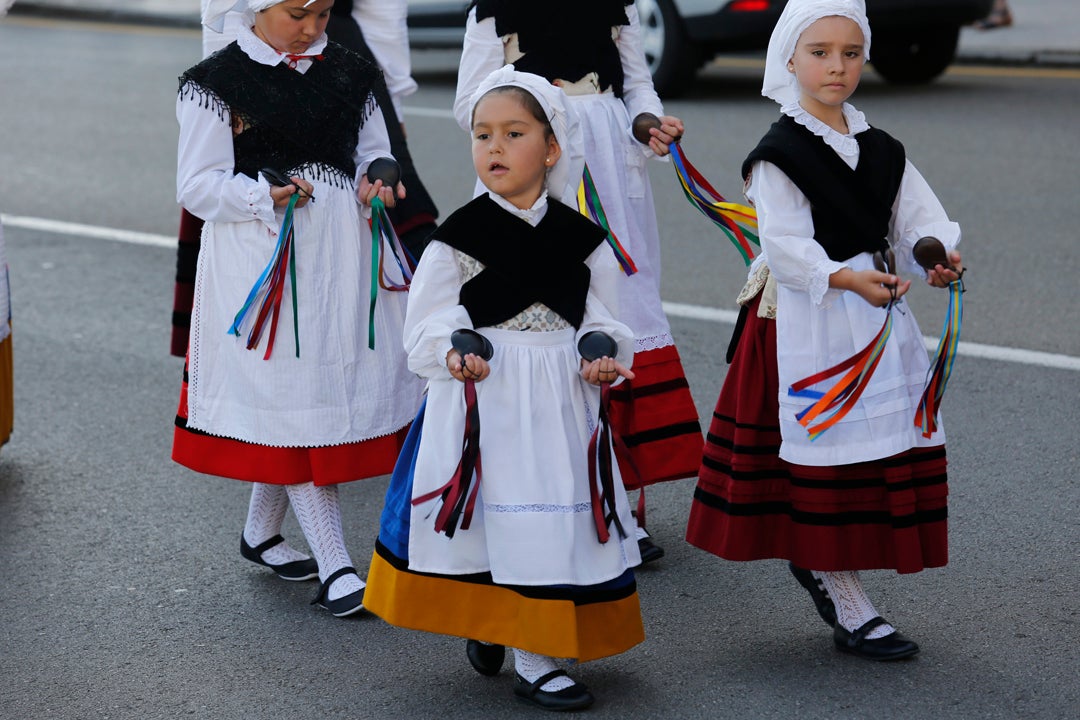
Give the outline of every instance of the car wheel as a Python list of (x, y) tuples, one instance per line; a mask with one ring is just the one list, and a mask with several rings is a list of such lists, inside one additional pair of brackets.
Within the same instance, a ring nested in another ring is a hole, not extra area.
[(871, 63), (880, 76), (889, 82), (899, 84), (919, 84), (929, 82), (942, 74), (955, 58), (960, 29), (954, 26), (931, 26), (927, 27), (912, 27), (881, 31), (873, 35), (870, 53)]
[(685, 91), (692, 81), (701, 62), (699, 49), (686, 36), (683, 24), (670, 0), (636, 0), (640, 20), (642, 44), (657, 93), (664, 97), (674, 97)]

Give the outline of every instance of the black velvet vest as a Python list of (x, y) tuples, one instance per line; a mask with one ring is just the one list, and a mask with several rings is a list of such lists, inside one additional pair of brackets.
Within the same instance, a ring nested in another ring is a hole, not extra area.
[(543, 76), (550, 81), (559, 78), (575, 83), (590, 72), (598, 72), (600, 88), (611, 87), (616, 96), (622, 97), (624, 76), (618, 49), (611, 37), (612, 28), (629, 24), (625, 9), (633, 0), (550, 0), (543, 2), (532, 0), (476, 0), (475, 5), (477, 22), (493, 16), (499, 37), (517, 32), (519, 49), (525, 55), (514, 63), (515, 69)]
[(576, 328), (581, 324), (592, 274), (584, 261), (606, 239), (605, 231), (585, 217), (559, 202), (550, 201), (544, 218), (534, 227), (501, 208), (486, 195), (482, 195), (450, 215), (435, 232), (432, 237), (480, 261), (485, 268), (462, 286), (459, 299), (477, 328), (493, 326), (510, 319), (536, 302), (543, 303)]
[(235, 172), (254, 178), (263, 167), (270, 167), (290, 175), (306, 175), (344, 187), (353, 181), (356, 169), (353, 157), (360, 129), (375, 105), (374, 88), (383, 84), (382, 75), (376, 66), (337, 44), (329, 42), (320, 60), (315, 60), (306, 73), (302, 74), (281, 63), (270, 67), (251, 60), (234, 42), (187, 71), (180, 78), (179, 94), (183, 97), (199, 98), (207, 107), (216, 107), (222, 119), (231, 119), (234, 130)]
[(785, 114), (777, 121), (742, 164), (742, 175), (746, 178), (757, 160), (765, 160), (779, 167), (810, 201), (816, 239), (833, 261), (843, 261), (862, 252), (873, 252), (885, 248), (893, 206), (905, 169), (905, 152), (902, 144), (883, 131), (871, 128), (855, 136), (860, 148), (859, 160), (854, 171), (820, 138)]

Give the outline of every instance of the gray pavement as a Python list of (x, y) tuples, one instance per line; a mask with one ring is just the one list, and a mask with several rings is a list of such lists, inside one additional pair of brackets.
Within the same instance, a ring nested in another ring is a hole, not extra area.
[[(969, 28), (962, 30), (958, 55), (959, 62), (1059, 66), (1080, 66), (1080, 3), (1076, 0), (1009, 0), (1015, 23), (1010, 27), (985, 31)], [(11, 12), (20, 13), (160, 24), (175, 26), (198, 27), (200, 4), (198, 0), (16, 0)]]

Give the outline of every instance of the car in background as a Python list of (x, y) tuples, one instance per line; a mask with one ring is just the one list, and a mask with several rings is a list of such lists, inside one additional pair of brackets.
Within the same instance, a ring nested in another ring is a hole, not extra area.
[[(763, 51), (786, 0), (636, 0), (642, 27), (642, 43), (658, 93), (669, 98), (687, 90), (699, 69), (720, 53)], [(939, 76), (954, 61), (961, 28), (989, 15), (993, 0), (865, 0), (872, 30), (871, 65), (887, 81), (899, 84), (927, 83)], [(460, 48), (468, 2), (441, 0), (408, 0), (410, 40), (414, 48)]]

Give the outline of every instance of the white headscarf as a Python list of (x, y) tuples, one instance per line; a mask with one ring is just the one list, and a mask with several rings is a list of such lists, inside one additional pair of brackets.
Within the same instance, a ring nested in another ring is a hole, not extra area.
[[(267, 9), (286, 0), (202, 0), (202, 24), (218, 33), (222, 33), (225, 17), (231, 11), (243, 12), (247, 15), (247, 19), (253, 22), (255, 13)], [(308, 0), (303, 7), (310, 5), (317, 0)]]
[(520, 87), (536, 98), (548, 119), (561, 150), (560, 158), (547, 172), (547, 189), (549, 197), (556, 199), (573, 208), (577, 207), (577, 192), (584, 170), (584, 144), (582, 127), (577, 113), (566, 101), (566, 96), (562, 90), (540, 76), (516, 71), (513, 66), (508, 64), (488, 75), (479, 85), (472, 96), (470, 104), (470, 112), (474, 111), (479, 100), (489, 91), (497, 87), (506, 86)]
[(871, 35), (863, 0), (789, 0), (784, 9), (771, 35), (768, 47), (762, 91), (762, 95), (779, 103), (782, 107), (798, 101), (800, 96), (797, 80), (787, 66), (793, 56), (799, 38), (808, 27), (821, 18), (832, 16), (846, 17), (858, 24), (864, 37), (864, 62), (869, 59)]

